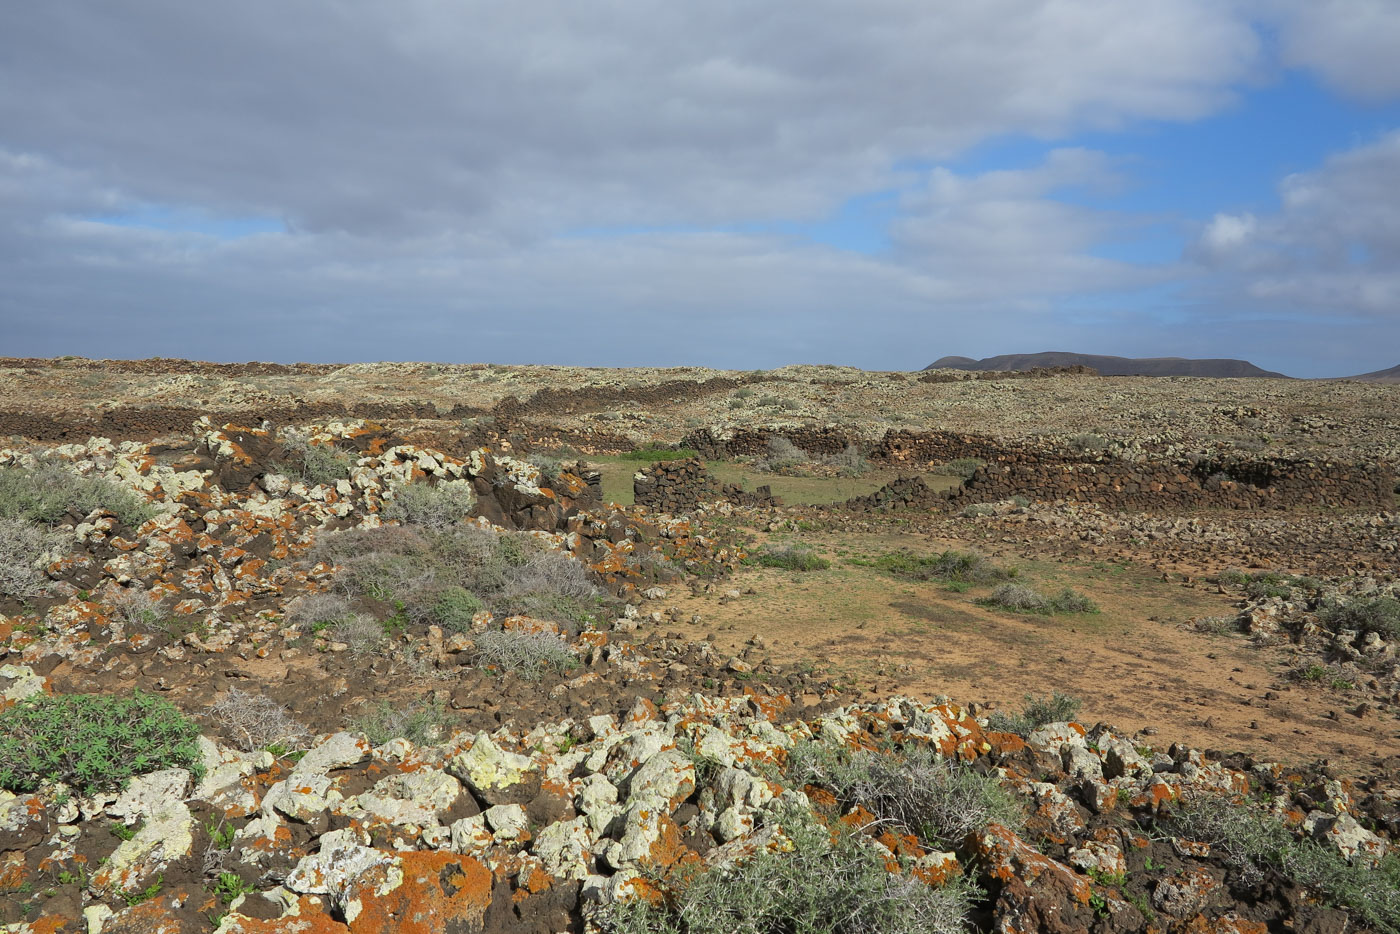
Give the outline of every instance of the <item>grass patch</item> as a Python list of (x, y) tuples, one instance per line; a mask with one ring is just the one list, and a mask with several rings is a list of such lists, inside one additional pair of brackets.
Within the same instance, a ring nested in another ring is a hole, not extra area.
[(830, 568), (830, 562), (820, 556), (809, 546), (794, 544), (774, 545), (768, 544), (750, 556), (749, 561), (763, 567), (805, 572), (824, 570)]
[(650, 463), (675, 460), (698, 458), (699, 454), (694, 449), (680, 448), (644, 447), (618, 455), (623, 460)]
[(44, 781), (68, 783), (85, 794), (122, 788), (134, 776), (174, 767), (188, 768), (198, 779), (204, 771), (198, 745), (199, 727), (167, 701), (138, 691), (129, 696), (75, 694), (31, 696), (0, 713), (0, 788), (20, 792), (34, 791)]
[(1019, 574), (1016, 570), (999, 566), (979, 554), (954, 550), (948, 550), (933, 556), (920, 556), (907, 552), (893, 552), (880, 555), (870, 565), (899, 579), (919, 581), (957, 582), (971, 584), (984, 584), (1013, 579)]

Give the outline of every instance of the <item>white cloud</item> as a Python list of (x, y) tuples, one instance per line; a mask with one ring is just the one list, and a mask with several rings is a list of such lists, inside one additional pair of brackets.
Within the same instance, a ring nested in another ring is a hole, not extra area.
[(1339, 316), (1385, 317), (1400, 323), (1400, 190), (1394, 183), (1400, 176), (1400, 130), (1376, 141), (1330, 157), (1319, 169), (1287, 176), (1280, 185), (1280, 210), (1260, 217), (1219, 215), (1202, 231), (1192, 256), (1209, 266), (1214, 276), (1210, 284), (1215, 304), (1270, 308), (1278, 312)]

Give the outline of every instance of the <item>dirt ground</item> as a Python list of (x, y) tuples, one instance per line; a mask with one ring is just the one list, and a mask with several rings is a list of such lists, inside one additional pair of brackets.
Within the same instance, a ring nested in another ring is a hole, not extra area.
[[(1197, 747), (1247, 752), (1262, 760), (1294, 763), (1324, 758), (1358, 772), (1400, 751), (1400, 721), (1384, 714), (1352, 715), (1358, 700), (1324, 685), (1297, 685), (1284, 676), (1293, 656), (1286, 648), (1256, 648), (1244, 636), (1201, 633), (1185, 625), (1194, 618), (1235, 614), (1234, 600), (1209, 584), (1162, 580), (1162, 575), (1127, 563), (1060, 563), (1007, 555), (996, 560), (1020, 569), (1025, 581), (1048, 593), (1069, 585), (1091, 597), (1101, 608), (1099, 614), (1034, 615), (978, 606), (990, 586), (951, 593), (944, 584), (905, 581), (851, 562), (902, 549), (925, 555), (970, 544), (892, 532), (884, 534), (806, 533), (799, 538), (833, 562), (829, 570), (809, 572), (748, 568), (709, 593), (662, 601), (681, 610), (678, 628), (689, 638), (712, 638), (719, 649), (735, 653), (758, 638), (767, 649), (754, 654), (783, 664), (808, 663), (831, 672), (872, 697), (898, 692), (926, 699), (941, 695), (1014, 712), (1027, 694), (1067, 693), (1083, 701), (1082, 720), (1107, 722), (1126, 732), (1156, 731)], [(736, 600), (724, 595), (736, 589), (745, 594)]]

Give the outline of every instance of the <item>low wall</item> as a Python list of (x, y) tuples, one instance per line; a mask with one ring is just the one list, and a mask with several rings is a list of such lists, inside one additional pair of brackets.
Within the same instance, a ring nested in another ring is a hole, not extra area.
[[(871, 462), (918, 471), (961, 458), (977, 458), (988, 462), (959, 488), (941, 496), (955, 504), (991, 501), (1022, 495), (1035, 500), (1069, 500), (1091, 502), (1110, 509), (1277, 509), (1319, 507), (1355, 509), (1394, 509), (1396, 477), (1394, 466), (1377, 462), (1357, 464), (1305, 458), (1219, 458), (1194, 461), (1131, 461), (1093, 452), (1075, 452), (1060, 444), (1035, 439), (1005, 440), (971, 433), (890, 431), (877, 440), (861, 439), (854, 429), (834, 426), (821, 428), (743, 429), (719, 435), (706, 428), (689, 433), (681, 443), (710, 459), (765, 454), (770, 436), (781, 435), (812, 455), (836, 454), (853, 442)], [(892, 502), (909, 493), (922, 504), (929, 498), (906, 485), (891, 491), (887, 498)], [(854, 499), (852, 508), (872, 509), (866, 498)]]
[(769, 506), (782, 504), (772, 495), (770, 486), (764, 485), (748, 492), (736, 486), (720, 483), (710, 476), (697, 457), (682, 460), (659, 462), (639, 470), (634, 477), (634, 497), (636, 503), (657, 511), (675, 514), (691, 510), (703, 503), (724, 501), (747, 506)]
[(1083, 463), (1046, 458), (993, 462), (981, 468), (948, 498), (955, 504), (998, 500), (1021, 494), (1035, 500), (1063, 499), (1096, 503), (1103, 508), (1128, 510), (1187, 508), (1241, 509), (1277, 509), (1306, 507), (1389, 508), (1394, 503), (1395, 471), (1380, 464), (1354, 465), (1302, 460), (1212, 461), (1171, 464), (1141, 464), (1118, 461)]

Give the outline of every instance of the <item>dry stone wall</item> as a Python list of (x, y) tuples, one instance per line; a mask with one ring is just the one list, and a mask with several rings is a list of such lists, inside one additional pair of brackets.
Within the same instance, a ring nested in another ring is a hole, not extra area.
[[(770, 436), (781, 435), (812, 455), (837, 453), (853, 442), (872, 463), (922, 470), (959, 458), (977, 458), (987, 462), (959, 489), (946, 496), (956, 503), (980, 502), (1022, 495), (1039, 500), (1062, 499), (1089, 502), (1111, 509), (1277, 509), (1318, 507), (1382, 509), (1393, 508), (1397, 481), (1394, 466), (1378, 462), (1351, 464), (1322, 460), (1271, 458), (1152, 462), (1129, 461), (1102, 454), (1074, 452), (1050, 441), (1007, 441), (984, 435), (939, 431), (924, 432), (890, 431), (878, 440), (861, 439), (854, 430), (835, 426), (822, 428), (742, 429), (719, 435), (706, 428), (688, 434), (682, 443), (709, 459), (766, 454)], [(856, 509), (924, 506), (940, 497), (932, 491), (920, 492), (904, 477), (890, 487), (847, 504)]]
[(1386, 464), (1354, 465), (1299, 460), (1274, 460), (1164, 464), (1142, 464), (1119, 461), (1076, 462), (1055, 458), (1016, 458), (993, 462), (979, 469), (949, 498), (955, 503), (983, 502), (1022, 495), (1039, 500), (1067, 500), (1091, 502), (1103, 508), (1132, 510), (1180, 508), (1271, 509), (1310, 507), (1362, 508), (1388, 508), (1394, 503), (1395, 473)]
[(697, 457), (682, 460), (658, 462), (640, 470), (634, 476), (634, 498), (636, 503), (656, 511), (675, 514), (691, 510), (703, 503), (724, 501), (747, 506), (769, 506), (782, 504), (772, 495), (770, 486), (764, 485), (752, 491), (746, 491), (735, 485), (720, 483), (710, 476)]

